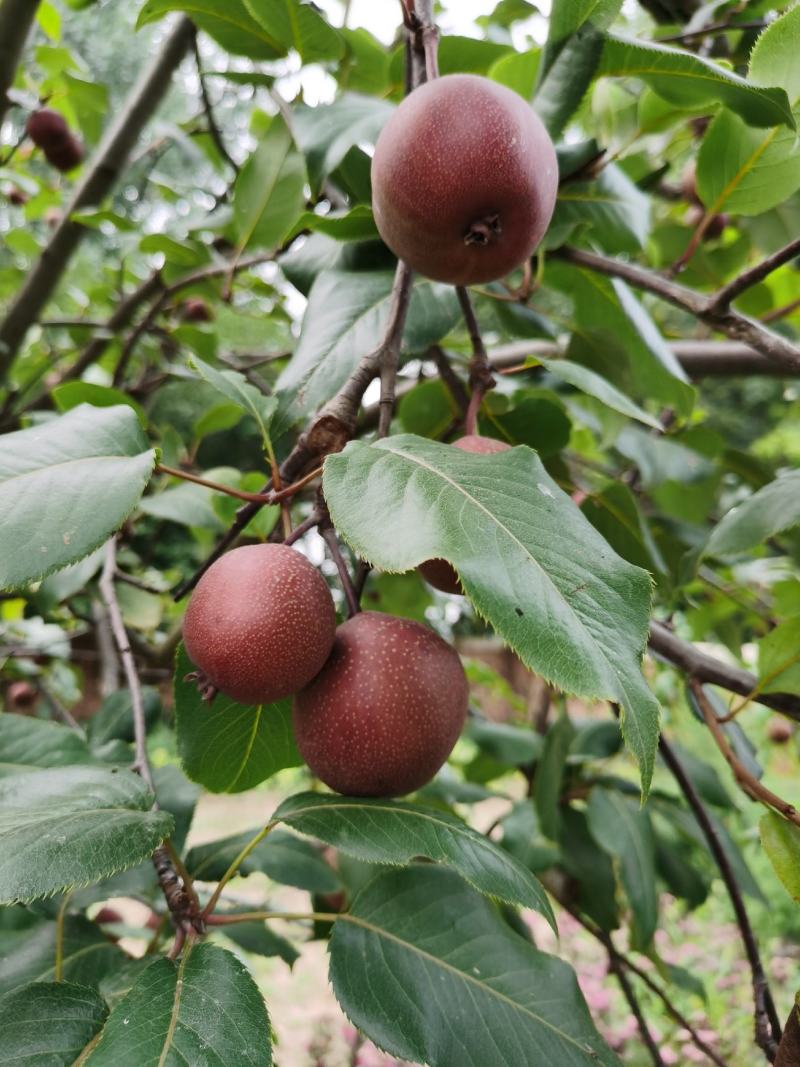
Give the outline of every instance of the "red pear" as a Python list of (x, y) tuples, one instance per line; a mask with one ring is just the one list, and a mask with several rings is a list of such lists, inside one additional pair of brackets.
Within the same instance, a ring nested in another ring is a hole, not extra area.
[(554, 147), (540, 119), (520, 95), (499, 83), (472, 74), (452, 74), (426, 83), (405, 98), (383, 128), (377, 142), (371, 168), (374, 216), (380, 235), (392, 251), (409, 266), (432, 279), (458, 285), (482, 283), (501, 278), (528, 259), (545, 234), (554, 210), (558, 181), (558, 166)]
[(297, 692), (319, 672), (331, 651), (336, 625), (334, 604), (328, 587), (318, 571), (296, 550), (277, 543), (239, 547), (218, 559), (199, 582), (186, 611), (183, 626), (184, 645), (191, 661), (217, 689), (243, 704), (270, 703)]
[(468, 683), (456, 651), (432, 630), (413, 621), (375, 612), (359, 613), (338, 628), (331, 656), (319, 675), (295, 697), (293, 717), (297, 746), (313, 773), (337, 793), (359, 796), (400, 796), (418, 789), (431, 779), (447, 759), (463, 727), (468, 703)]

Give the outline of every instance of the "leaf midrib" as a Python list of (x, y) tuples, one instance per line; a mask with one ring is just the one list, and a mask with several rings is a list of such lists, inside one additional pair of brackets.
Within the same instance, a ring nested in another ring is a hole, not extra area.
[[(584, 621), (569, 602), (548, 573), (515, 534), (462, 486), (434, 467), (418, 458), (397, 450), (386, 443), (381, 450), (418, 465), (439, 477), (476, 506), (481, 511), (504, 533), (512, 540), (535, 566), (563, 604), (582, 632), (587, 636), (592, 647), (599, 651), (601, 658), (611, 672), (611, 676), (620, 682), (620, 676), (606, 651), (587, 627)], [(596, 696), (614, 697), (614, 693), (598, 694)]]
[(344, 921), (360, 927), (378, 936), (395, 943), (456, 976), (463, 981), (475, 985), (483, 992), (491, 995), (555, 1033), (566, 1042), (570, 1043), (585, 1054), (586, 1050), (585, 1046), (555, 1025), (500, 991), (426, 951), (418, 946), (366, 920), (349, 913), (339, 915), (337, 921)]

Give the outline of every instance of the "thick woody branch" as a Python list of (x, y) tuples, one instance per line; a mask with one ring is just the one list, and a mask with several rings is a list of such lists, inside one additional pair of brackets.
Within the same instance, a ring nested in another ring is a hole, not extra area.
[[(757, 680), (754, 675), (742, 668), (731, 666), (700, 650), (677, 636), (663, 623), (652, 621), (650, 627), (649, 646), (650, 650), (699, 681), (718, 685), (741, 696), (750, 698), (757, 689)], [(800, 722), (800, 697), (783, 693), (757, 694), (758, 702)]]
[(89, 231), (74, 220), (73, 215), (85, 207), (100, 203), (116, 183), (140, 134), (168, 89), (172, 76), (192, 41), (194, 29), (189, 19), (181, 17), (175, 24), (155, 58), (135, 86), (117, 118), (108, 129), (75, 192), (62, 220), (14, 299), (0, 328), (0, 379), (6, 375), (29, 328), (36, 320), (57, 286), (81, 240)]
[[(314, 418), (280, 468), (282, 483), (295, 483), (311, 466), (316, 467), (327, 454), (340, 451), (356, 431), (358, 412), (364, 393), (371, 382), (379, 373), (387, 352), (399, 351), (412, 290), (412, 272), (402, 263), (398, 263), (392, 293), (389, 317), (383, 340), (374, 350), (363, 357), (351, 376), (332, 400), (328, 402)], [(232, 525), (200, 568), (174, 591), (174, 599), (179, 600), (192, 590), (205, 572), (235, 541), (263, 504), (251, 501), (239, 509)], [(262, 488), (262, 493), (269, 493), (271, 481)]]
[(662, 735), (659, 744), (660, 754), (675, 778), (705, 838), (729, 895), (751, 970), (755, 1007), (755, 1040), (769, 1061), (773, 1063), (781, 1035), (781, 1027), (761, 960), (757, 942), (745, 907), (743, 895), (730, 862), (713, 824), (692, 782), (670, 744)]
[[(800, 375), (800, 367), (790, 369), (768, 359), (749, 345), (738, 341), (708, 340), (669, 340), (668, 345), (689, 378), (752, 376), (787, 377)], [(500, 370), (521, 367), (527, 357), (559, 358), (564, 355), (564, 348), (556, 341), (533, 340), (529, 341), (515, 341), (489, 349), (489, 358), (493, 367)]]
[(11, 104), (7, 94), (13, 83), (25, 44), (39, 6), (39, 0), (4, 0), (0, 5), (0, 127)]
[(728, 308), (719, 308), (717, 294), (707, 297), (639, 265), (579, 249), (565, 247), (552, 254), (558, 258), (583, 268), (612, 277), (620, 278), (636, 288), (646, 291), (691, 314), (700, 321), (730, 338), (745, 343), (789, 372), (796, 373), (800, 370), (800, 347), (756, 321)]

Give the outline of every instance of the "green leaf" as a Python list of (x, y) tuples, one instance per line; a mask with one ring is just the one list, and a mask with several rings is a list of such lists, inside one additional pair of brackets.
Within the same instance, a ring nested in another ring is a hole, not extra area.
[(658, 916), (658, 902), (655, 880), (655, 849), (652, 829), (648, 815), (617, 790), (594, 787), (591, 792), (587, 811), (589, 828), (595, 840), (619, 865), (619, 877), (632, 910), (635, 947), (642, 951), (649, 946), (656, 928)]
[(230, 370), (218, 370), (196, 357), (191, 357), (189, 364), (199, 375), (233, 403), (252, 416), (256, 421), (266, 446), (269, 442), (269, 426), (279, 403), (274, 397), (265, 395), (255, 386), (250, 383), (243, 374)]
[(610, 481), (589, 496), (581, 506), (581, 511), (618, 554), (631, 563), (652, 572), (665, 571), (666, 567), (635, 497), (627, 485), (620, 482)]
[(658, 707), (639, 670), (649, 620), (650, 580), (646, 573), (622, 561), (594, 530), (529, 449), (522, 446), (492, 457), (471, 455), (441, 444), (401, 434), (371, 446), (353, 441), (343, 453), (326, 458), (323, 488), (336, 528), (360, 556), (384, 571), (406, 571), (431, 558), (445, 558), (454, 565), (474, 606), (531, 669), (570, 693), (618, 701), (623, 707), (623, 733), (640, 766), (644, 793), (649, 789), (658, 735)]
[(615, 874), (611, 858), (597, 843), (591, 833), (585, 811), (568, 806), (562, 811), (560, 830), (561, 862), (564, 868), (578, 883), (578, 902), (582, 912), (590, 917), (606, 932), (610, 932), (620, 925)]
[(778, 19), (770, 23), (760, 35), (750, 54), (749, 79), (757, 85), (778, 85), (785, 89), (789, 99), (793, 103), (800, 99), (800, 68), (797, 63), (798, 49), (800, 49), (800, 9), (796, 4), (792, 4), (789, 9)]
[(619, 1067), (617, 1059), (597, 1034), (571, 968), (556, 958), (540, 952), (510, 928), (494, 908), (449, 871), (430, 867), (413, 867), (408, 870), (384, 873), (370, 882), (356, 898), (349, 913), (336, 920), (330, 943), (330, 978), (335, 994), (347, 1016), (381, 1048), (405, 1060), (445, 1067), (530, 1067), (534, 1053), (538, 1062), (561, 1067)]
[(178, 485), (144, 496), (140, 502), (139, 511), (146, 515), (192, 527), (204, 528), (221, 533), (225, 526), (213, 507), (215, 491), (206, 487), (186, 482), (182, 482)]
[(305, 212), (298, 221), (295, 227), (295, 232), (310, 230), (323, 233), (337, 240), (344, 241), (359, 241), (375, 239), (379, 236), (371, 208), (365, 204), (358, 204), (346, 213), (335, 212), (325, 215), (320, 215), (313, 212)]
[(27, 1064), (31, 1067), (71, 1067), (85, 1046), (101, 1028), (108, 1012), (105, 1002), (94, 989), (68, 982), (34, 983), (20, 988), (0, 998), (0, 1064)]
[(775, 812), (768, 812), (762, 816), (759, 825), (761, 843), (779, 879), (789, 893), (795, 900), (800, 901), (800, 829)]
[(52, 390), (52, 396), (58, 410), (62, 412), (69, 411), (83, 403), (90, 404), (97, 407), (109, 407), (125, 404), (129, 405), (136, 413), (142, 426), (146, 428), (147, 418), (141, 405), (121, 391), (113, 388), (82, 381), (64, 382)]
[(617, 16), (621, 7), (621, 0), (554, 0), (551, 6), (547, 40), (543, 57), (544, 72), (548, 71), (567, 41), (589, 22), (601, 29), (607, 28)]
[[(302, 413), (309, 413), (331, 398), (354, 370), (360, 359), (375, 347), (383, 336), (390, 309), (393, 274), (388, 272), (353, 272), (329, 270), (319, 274), (311, 289), (298, 345), (291, 361), (278, 380), (276, 390), (299, 390), (298, 405)], [(404, 334), (404, 349), (408, 352), (421, 352), (448, 334), (458, 320), (459, 309), (452, 287), (420, 279), (414, 287)]]
[(548, 238), (548, 246), (557, 247), (578, 227), (587, 226), (589, 239), (610, 253), (636, 252), (642, 249), (650, 231), (650, 199), (630, 180), (622, 169), (611, 164), (603, 170), (599, 178), (592, 182), (568, 182), (560, 187)]
[(547, 280), (573, 300), (573, 332), (567, 353), (571, 360), (586, 366), (611, 382), (627, 394), (659, 401), (674, 407), (686, 416), (692, 411), (694, 393), (681, 367), (645, 308), (624, 283), (561, 264), (548, 264)]
[(737, 554), (753, 546), (762, 544), (771, 537), (800, 523), (800, 471), (794, 471), (783, 475), (755, 493), (726, 514), (713, 530), (703, 551), (704, 556), (724, 556)]
[(344, 43), (340, 35), (325, 19), (313, 5), (299, 0), (244, 0), (247, 10), (272, 38), (279, 41), (287, 48), (293, 48), (298, 52), (304, 63), (308, 63), (339, 58), (344, 50)]
[(314, 107), (300, 106), (294, 109), (294, 134), (298, 145), (305, 156), (312, 193), (317, 194), (325, 177), (337, 168), (352, 146), (364, 143), (374, 144), (381, 129), (394, 110), (394, 105), (376, 97), (347, 92), (340, 95), (333, 104)]
[(357, 858), (368, 862), (399, 865), (421, 856), (451, 866), (478, 890), (505, 902), (533, 908), (545, 916), (554, 928), (555, 922), (547, 896), (533, 875), (495, 845), (452, 815), (406, 803), (303, 793), (287, 799), (272, 816), (274, 820), (286, 823), (300, 832), (317, 838)]
[[(246, 876), (255, 872), (262, 872), (277, 883), (289, 885), (315, 893), (331, 893), (341, 888), (341, 883), (333, 870), (324, 860), (317, 849), (308, 842), (284, 831), (272, 830), (268, 836), (256, 846), (239, 868), (239, 876)], [(194, 878), (205, 881), (217, 881), (221, 879), (235, 858), (259, 831), (255, 829), (234, 836), (195, 847), (189, 850), (186, 860), (187, 868)]]
[(502, 57), (492, 64), (488, 72), (488, 77), (492, 80), (504, 85), (518, 93), (528, 102), (532, 99), (539, 71), (541, 53), (539, 49), (534, 49), (520, 53), (514, 52)]
[(278, 956), (291, 967), (301, 957), (290, 941), (275, 932), (264, 923), (256, 922), (242, 922), (225, 925), (224, 936), (248, 953), (268, 957)]
[[(96, 747), (114, 739), (132, 742), (135, 736), (131, 696), (129, 690), (123, 689), (116, 691), (104, 700), (100, 708), (88, 721), (86, 725), (87, 735), (92, 746)], [(146, 729), (150, 729), (158, 720), (161, 710), (161, 701), (157, 690), (150, 687), (142, 687), (142, 702)]]
[(82, 558), (101, 545), (133, 510), (148, 481), (155, 462), (155, 451), (149, 448), (136, 415), (129, 406), (102, 408), (83, 405), (42, 425), (4, 435), (0, 449), (0, 511), (5, 517), (0, 529), (0, 588), (17, 587)]
[(597, 399), (610, 408), (660, 431), (664, 430), (660, 422), (631, 400), (598, 374), (588, 368), (567, 360), (537, 358), (532, 363), (540, 364), (556, 377), (572, 385), (584, 393)]
[(554, 140), (562, 134), (569, 120), (578, 108), (596, 73), (603, 51), (603, 37), (590, 23), (574, 33), (560, 50), (551, 66), (547, 47), (546, 58), (540, 66), (540, 79), (534, 100), (534, 107)]
[(185, 12), (199, 28), (207, 33), (228, 52), (258, 60), (273, 60), (286, 54), (286, 47), (272, 36), (251, 16), (242, 0), (147, 0), (139, 13), (137, 29), (175, 10)]
[(800, 695), (800, 617), (794, 617), (777, 626), (764, 638), (758, 644), (758, 691), (762, 693), (783, 692)]
[(738, 114), (751, 126), (766, 127), (786, 125), (794, 129), (795, 123), (785, 89), (759, 87), (707, 59), (664, 45), (612, 35), (607, 35), (597, 76), (632, 77), (639, 78), (670, 103), (691, 107), (717, 102), (725, 105)]
[(195, 685), (183, 680), (193, 668), (182, 645), (177, 654), (174, 687), (178, 751), (187, 776), (213, 792), (239, 793), (253, 787), (282, 769), (302, 765), (302, 760), (295, 745), (291, 723), (291, 706), (288, 700), (268, 705), (244, 706), (219, 693), (210, 705), (204, 702)]
[[(55, 980), (57, 925), (55, 921), (40, 921), (29, 927), (13, 930), (0, 930), (0, 996), (31, 982), (47, 982)], [(65, 981), (94, 986), (120, 967), (126, 957), (116, 945), (107, 939), (98, 926), (82, 917), (66, 915), (63, 926), (62, 951), (62, 976)]]
[[(800, 152), (795, 131), (785, 126), (777, 126), (766, 131), (749, 126), (738, 116), (724, 109), (714, 118), (705, 135), (697, 158), (697, 188), (700, 199), (711, 213), (726, 211), (745, 216), (758, 215), (782, 203), (800, 188)], [(800, 116), (800, 109), (795, 108), (795, 117)]]
[[(749, 128), (736, 115), (723, 111), (714, 119), (703, 140), (697, 161), (697, 188), (703, 202), (712, 213), (727, 210), (742, 215), (759, 214), (782, 203), (800, 188), (800, 153), (796, 136), (792, 130), (780, 126), (766, 132)], [(797, 52), (800, 45), (800, 8), (794, 6), (761, 34), (751, 54), (749, 73), (750, 81), (757, 85), (779, 84), (786, 90), (796, 121), (800, 115), (800, 79), (798, 75)]]
[(538, 761), (542, 754), (543, 742), (541, 736), (530, 729), (508, 723), (496, 722), (479, 718), (469, 718), (464, 734), (475, 742), (481, 750), (499, 762), (512, 766), (520, 766)]
[(28, 901), (106, 878), (147, 858), (173, 827), (171, 815), (149, 810), (154, 799), (144, 781), (130, 771), (103, 767), (73, 766), (31, 771), (0, 780), (0, 902)]
[(291, 135), (282, 117), (276, 115), (255, 151), (244, 164), (237, 178), (233, 198), (233, 213), (236, 232), (238, 254), (248, 247), (277, 248), (293, 229), (304, 208), (305, 169), (302, 157), (294, 149)]
[(549, 729), (545, 738), (544, 750), (536, 768), (533, 796), (542, 831), (546, 837), (553, 841), (557, 840), (559, 835), (562, 782), (569, 749), (575, 737), (575, 730), (567, 716), (563, 715)]
[(136, 1064), (140, 1067), (178, 1067), (182, 1064), (214, 1063), (214, 1067), (270, 1067), (272, 1062), (270, 1025), (265, 1005), (255, 982), (234, 955), (212, 944), (205, 943), (186, 948), (179, 963), (163, 957), (150, 965), (136, 981), (130, 991), (114, 1008), (102, 1032), (101, 1038), (84, 1062), (87, 1067), (117, 1067), (121, 1064)]
[(19, 772), (34, 767), (52, 767), (92, 762), (86, 742), (79, 732), (56, 723), (8, 713), (0, 715), (0, 775)]

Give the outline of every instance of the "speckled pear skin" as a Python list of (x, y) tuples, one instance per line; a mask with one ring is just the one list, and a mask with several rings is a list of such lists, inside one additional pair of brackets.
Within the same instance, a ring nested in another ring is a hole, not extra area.
[(334, 791), (349, 796), (401, 796), (420, 788), (434, 776), (449, 756), (463, 727), (468, 705), (468, 683), (457, 652), (433, 631), (413, 621), (375, 612), (362, 612), (338, 627), (332, 654), (320, 674), (295, 697), (293, 717), (297, 746), (313, 773)]
[(243, 704), (267, 703), (292, 695), (308, 683), (321, 670), (333, 646), (336, 627), (335, 609), (329, 589), (318, 571), (296, 550), (277, 543), (240, 547), (225, 554), (208, 569), (191, 597), (183, 622), (184, 643), (190, 659), (222, 693)]
[[(432, 586), (442, 592), (454, 595), (462, 594), (463, 592), (457, 573), (450, 563), (442, 559), (433, 559), (420, 564), (417, 568), (418, 573)], [(466, 435), (452, 443), (455, 447), (471, 453), (487, 455), (507, 451), (511, 446), (499, 440), (479, 435)]]
[(503, 277), (529, 257), (545, 234), (554, 210), (558, 183), (558, 166), (554, 146), (540, 119), (521, 96), (504, 86), (474, 74), (451, 74), (426, 83), (407, 96), (380, 132), (372, 162), (373, 211), (380, 235), (392, 251), (410, 267), (431, 279), (458, 285), (484, 283)]

